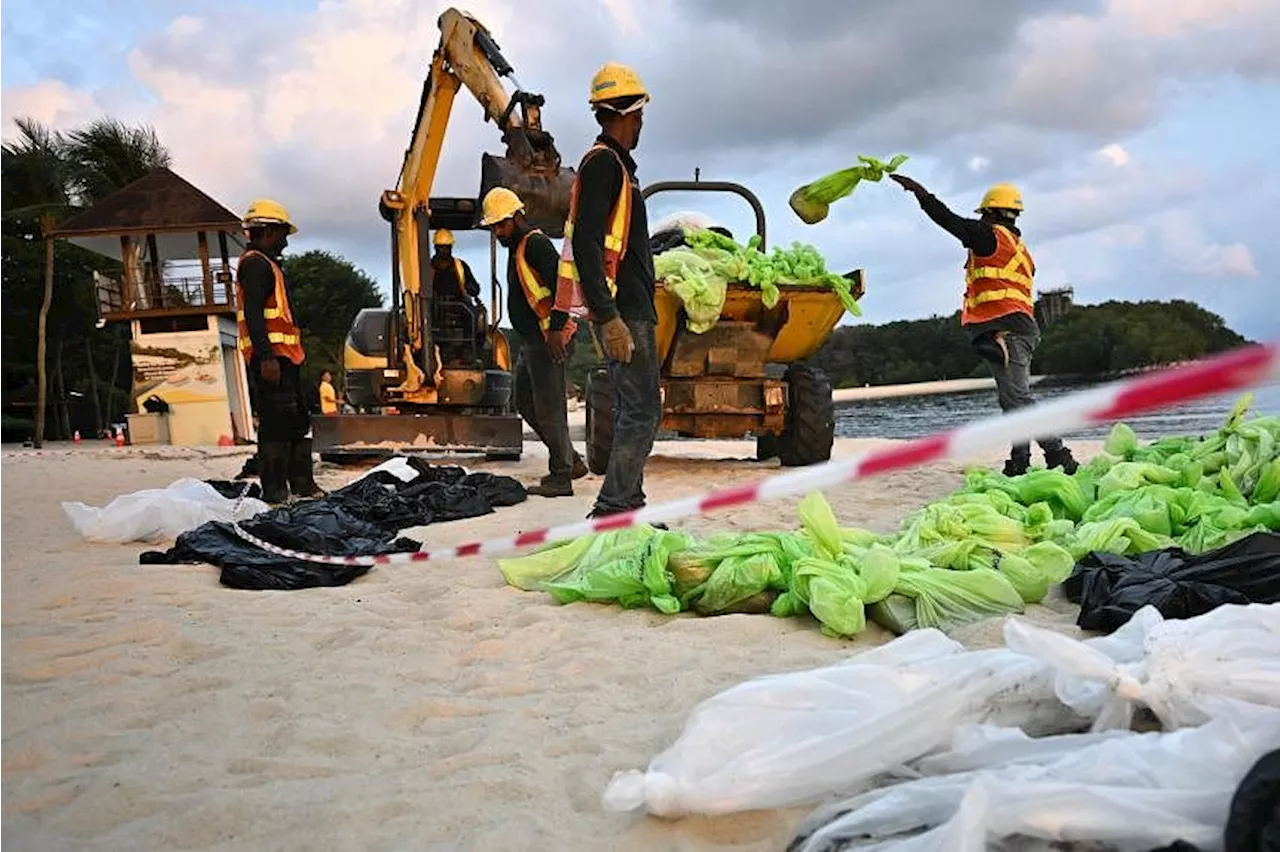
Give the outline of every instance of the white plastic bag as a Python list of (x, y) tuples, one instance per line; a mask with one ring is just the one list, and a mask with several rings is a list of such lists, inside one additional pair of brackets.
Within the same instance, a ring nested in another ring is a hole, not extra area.
[(1220, 849), (1231, 799), (1245, 774), (1261, 755), (1280, 745), (1280, 710), (1257, 708), (1238, 717), (1224, 716), (1199, 727), (1156, 733), (1105, 732), (1033, 742), (988, 729), (967, 732), (970, 738), (988, 736), (986, 760), (974, 756), (984, 747), (975, 741), (950, 756), (940, 756), (933, 765), (970, 762), (975, 771), (919, 779), (869, 792), (850, 800), (828, 805), (806, 818), (789, 849), (797, 852), (983, 852), (1010, 835), (1056, 841), (1103, 842), (1122, 852), (1140, 852), (1182, 840), (1207, 850)]
[(1110, 654), (1084, 643), (1010, 619), (1006, 622), (1005, 637), (1008, 648), (1045, 661), (1060, 671), (1055, 689), (1059, 698), (1079, 713), (1096, 719), (1094, 730), (1129, 727), (1134, 705), (1150, 707), (1166, 730), (1202, 724), (1240, 702), (1249, 706), (1280, 707), (1280, 604), (1223, 605), (1205, 614), (1189, 619), (1165, 621), (1154, 607), (1142, 607), (1126, 625), (1108, 638)]
[(604, 808), (618, 812), (644, 808), (655, 815), (672, 817), (688, 813), (716, 814), (793, 805), (837, 793), (847, 793), (881, 773), (950, 744), (955, 729), (965, 723), (990, 722), (1020, 727), (1035, 735), (1075, 730), (1088, 723), (1054, 698), (1052, 669), (1044, 663), (1007, 650), (968, 651), (936, 629), (917, 630), (831, 667), (755, 679), (718, 694), (696, 706), (677, 742), (653, 759), (647, 771), (617, 773), (603, 795)]
[(269, 506), (259, 499), (247, 498), (240, 500), (226, 498), (205, 481), (184, 477), (164, 489), (148, 489), (116, 497), (104, 507), (98, 508), (78, 502), (62, 502), (62, 507), (78, 533), (87, 541), (120, 543), (133, 541), (154, 542), (173, 538), (208, 521), (241, 521), (269, 510)]

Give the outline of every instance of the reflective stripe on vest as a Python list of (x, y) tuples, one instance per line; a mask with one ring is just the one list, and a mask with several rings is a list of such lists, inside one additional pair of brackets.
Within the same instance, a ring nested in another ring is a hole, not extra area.
[[(279, 264), (255, 248), (244, 251), (239, 260), (240, 264), (252, 254), (260, 255), (271, 265), (274, 278), (274, 289), (268, 294), (263, 313), (267, 328), (267, 338), (275, 355), (289, 359), (294, 364), (302, 364), (305, 356), (301, 344), (301, 333), (294, 322), (289, 303), (284, 274)], [(238, 347), (247, 361), (252, 358), (253, 345), (244, 311), (244, 293), (239, 278), (238, 265), (235, 290), (238, 333)]]
[(1025, 245), (1020, 238), (1004, 226), (992, 225), (997, 247), (991, 255), (979, 258), (970, 250), (966, 263), (966, 290), (961, 320), (963, 325), (984, 322), (1014, 313), (1024, 313), (1034, 317), (1034, 263)]
[(555, 308), (575, 316), (585, 316), (587, 311), (576, 264), (573, 257), (572, 240), (578, 213), (582, 169), (588, 159), (600, 151), (608, 151), (617, 161), (623, 177), (621, 190), (611, 209), (604, 239), (603, 260), (606, 287), (612, 297), (616, 297), (616, 280), (619, 267), (627, 248), (632, 211), (632, 181), (621, 156), (608, 145), (597, 143), (590, 148), (580, 165), (571, 190), (569, 212), (565, 227), (559, 265), (555, 299)]
[(516, 247), (515, 256), (517, 275), (527, 302), (538, 318), (540, 327), (545, 332), (549, 327), (554, 295), (550, 289), (544, 285), (527, 261), (526, 248), (529, 238), (535, 234), (542, 235), (540, 230), (534, 229), (525, 234)]
[(460, 296), (466, 298), (467, 296), (465, 283), (466, 279), (462, 261), (458, 258), (454, 258), (454, 264), (457, 281), (457, 288)]

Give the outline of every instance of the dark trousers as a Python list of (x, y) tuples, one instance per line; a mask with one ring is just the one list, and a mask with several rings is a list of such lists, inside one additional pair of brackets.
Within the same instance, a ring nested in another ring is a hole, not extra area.
[[(979, 352), (989, 365), (996, 382), (999, 405), (1005, 413), (1034, 404), (1035, 400), (1030, 391), (1030, 381), (1032, 357), (1039, 342), (1039, 337), (1009, 332), (1003, 332), (1003, 349), (993, 336), (974, 342)], [(1046, 454), (1059, 453), (1063, 447), (1063, 441), (1055, 435), (1036, 439)], [(1024, 443), (1012, 446), (1012, 457), (1016, 459), (1026, 459), (1030, 457), (1030, 444)]]
[(661, 421), (660, 379), (654, 322), (625, 320), (634, 340), (635, 350), (630, 364), (609, 361), (608, 369), (614, 388), (614, 423), (613, 442), (605, 478), (595, 506), (596, 511), (605, 513), (629, 510), (644, 506), (646, 497), (643, 488), (644, 468)]
[(530, 341), (522, 344), (516, 364), (515, 391), (517, 410), (549, 450), (549, 479), (566, 484), (571, 482), (574, 454), (567, 418), (566, 364), (557, 364), (552, 360), (540, 335)]
[(249, 375), (252, 403), (259, 419), (258, 436), (260, 442), (282, 441), (287, 442), (304, 438), (310, 428), (310, 416), (303, 389), (300, 367), (285, 358), (275, 358), (280, 366), (280, 382), (274, 385), (266, 382), (261, 377), (259, 357), (255, 356), (249, 366)]
[(269, 503), (281, 503), (288, 499), (290, 489), (299, 497), (313, 496), (319, 492), (313, 477), (310, 439), (306, 437), (310, 427), (310, 415), (304, 392), (300, 368), (286, 358), (275, 358), (280, 366), (280, 381), (273, 385), (261, 378), (259, 358), (255, 357), (249, 365), (251, 401), (258, 418), (258, 465), (264, 500)]

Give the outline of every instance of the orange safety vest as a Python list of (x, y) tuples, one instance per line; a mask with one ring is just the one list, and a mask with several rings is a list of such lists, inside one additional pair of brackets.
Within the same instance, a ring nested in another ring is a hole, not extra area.
[(588, 314), (576, 265), (573, 258), (572, 239), (578, 212), (582, 168), (590, 157), (603, 149), (616, 158), (623, 175), (622, 189), (611, 210), (604, 240), (603, 255), (606, 283), (610, 296), (616, 296), (616, 280), (618, 268), (627, 248), (631, 220), (633, 183), (621, 158), (610, 146), (596, 142), (584, 156), (571, 190), (569, 212), (564, 231), (565, 235), (561, 251), (554, 307), (579, 318)]
[(1034, 317), (1033, 284), (1035, 265), (1023, 241), (1009, 229), (1000, 225), (993, 225), (997, 246), (991, 255), (980, 257), (970, 251), (964, 267), (966, 272), (966, 290), (961, 319), (963, 325), (986, 322), (1007, 315), (1020, 312)]
[[(542, 231), (534, 228), (524, 235), (515, 248), (515, 258), (517, 275), (525, 298), (537, 317), (544, 336), (549, 332), (550, 320), (556, 294), (544, 284), (527, 260), (526, 249), (529, 238), (535, 234), (542, 235)], [(570, 339), (576, 329), (576, 322), (571, 316), (563, 331)]]
[[(239, 264), (251, 255), (258, 255), (269, 262), (274, 274), (275, 285), (273, 291), (268, 294), (263, 312), (272, 353), (286, 358), (296, 365), (302, 364), (305, 358), (301, 340), (301, 332), (294, 322), (289, 303), (284, 274), (279, 264), (264, 253), (255, 249), (248, 249), (240, 256)], [(238, 330), (238, 345), (247, 363), (252, 357), (253, 346), (244, 312), (244, 293), (239, 278), (239, 266), (235, 286)]]

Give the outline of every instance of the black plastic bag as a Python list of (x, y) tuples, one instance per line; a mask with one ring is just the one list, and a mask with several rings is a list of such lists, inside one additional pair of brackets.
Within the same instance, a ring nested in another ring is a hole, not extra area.
[[(253, 590), (274, 589), (292, 590), (322, 586), (344, 585), (368, 572), (369, 567), (360, 565), (328, 565), (283, 557), (264, 550), (242, 539), (228, 523), (210, 522), (182, 534), (168, 551), (143, 553), (140, 557), (141, 564), (209, 563), (221, 568), (220, 582), (228, 587)], [(308, 553), (337, 556), (366, 556), (397, 552), (410, 552), (421, 548), (419, 543), (355, 518), (338, 506), (327, 505), (322, 501), (311, 501), (263, 513), (241, 524), (247, 532), (276, 546)]]
[[(497, 507), (520, 503), (528, 497), (518, 480), (486, 473), (469, 474), (457, 466), (433, 466), (421, 459), (410, 457), (407, 461), (417, 475), (409, 483), (386, 471), (373, 472), (322, 498), (268, 511), (240, 524), (247, 532), (272, 544), (299, 552), (335, 556), (367, 556), (419, 550), (420, 542), (397, 537), (400, 529), (489, 514)], [(344, 585), (368, 572), (369, 566), (323, 564), (277, 556), (243, 540), (228, 523), (211, 522), (182, 534), (168, 551), (143, 553), (139, 561), (144, 564), (210, 563), (221, 568), (220, 583), (242, 589), (292, 589)], [(225, 496), (237, 497), (245, 483), (210, 481)], [(260, 495), (257, 484), (251, 486)]]
[(1275, 750), (1263, 756), (1245, 776), (1232, 799), (1224, 839), (1224, 852), (1280, 852), (1280, 750)]
[(1062, 586), (1069, 600), (1082, 606), (1077, 625), (1086, 630), (1110, 632), (1127, 623), (1138, 608), (1153, 604), (1165, 618), (1190, 618), (1210, 611), (1223, 604), (1272, 603), (1280, 601), (1280, 534), (1259, 531), (1218, 549), (1194, 556), (1176, 547), (1129, 557), (1106, 553), (1091, 553), (1080, 561)]

